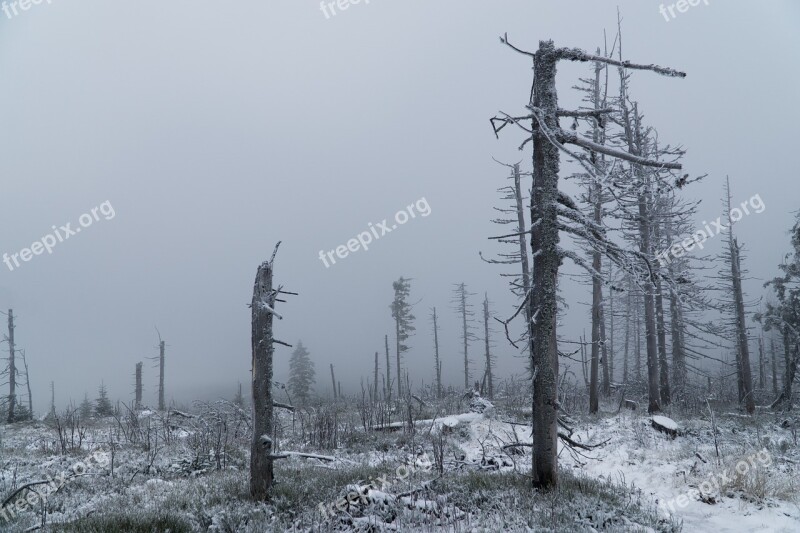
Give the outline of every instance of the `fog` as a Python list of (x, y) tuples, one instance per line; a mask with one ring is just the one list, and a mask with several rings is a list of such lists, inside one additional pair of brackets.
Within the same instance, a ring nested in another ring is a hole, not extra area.
[[(433, 373), (430, 307), (438, 307), (444, 383), (463, 385), (458, 318), (451, 303), (454, 282), (468, 284), (476, 310), (486, 292), (498, 317), (511, 316), (516, 306), (498, 267), (480, 260), (503, 250), (487, 237), (498, 234), (493, 206), (503, 205), (495, 189), (506, 184), (507, 170), (492, 159), (530, 167), (530, 146), (521, 153), (522, 133), (508, 128), (496, 139), (488, 120), (500, 111), (521, 115), (530, 93), (531, 61), (499, 43), (504, 32), (519, 47), (534, 50), (541, 38), (592, 51), (615, 34), (618, 5), (623, 17), (623, 53), (632, 61), (670, 66), (688, 72), (685, 79), (664, 78), (649, 72), (633, 73), (632, 92), (662, 141), (685, 147), (684, 171), (707, 178), (684, 189), (684, 197), (701, 200), (696, 223), (718, 217), (725, 175), (729, 176), (736, 205), (758, 194), (766, 208), (741, 219), (735, 230), (747, 249), (747, 296), (758, 299), (786, 250), (796, 202), (795, 128), (800, 116), (796, 101), (799, 4), (787, 0), (761, 3), (711, 0), (665, 21), (657, 1), (363, 1), (333, 15), (310, 0), (215, 2), (194, 0), (120, 2), (51, 0), (0, 18), (0, 161), (3, 188), (0, 215), (0, 253), (14, 254), (53, 234), (58, 243), (12, 268), (0, 264), (0, 309), (15, 309), (17, 345), (28, 358), (36, 412), (46, 412), (53, 380), (59, 407), (95, 395), (102, 381), (113, 399), (132, 399), (134, 363), (145, 360), (145, 403), (156, 404), (157, 370), (147, 358), (157, 355), (158, 330), (167, 343), (166, 400), (184, 404), (195, 398), (232, 397), (239, 382), (250, 383), (250, 301), (256, 268), (281, 240), (275, 264), (276, 282), (299, 294), (280, 305), (275, 337), (292, 344), (301, 338), (316, 365), (319, 393), (330, 391), (328, 365), (334, 363), (344, 391), (354, 393), (371, 374), (373, 356), (394, 329), (389, 309), (393, 280), (411, 277), (416, 331), (404, 360), (415, 386), (429, 382)], [(559, 333), (568, 340), (589, 329), (589, 288), (566, 275), (560, 289), (569, 306)], [(319, 253), (331, 251), (413, 204), (419, 214), (327, 268)], [(577, 108), (581, 98), (571, 87), (591, 70), (587, 64), (561, 64), (558, 77), (562, 108)], [(494, 325), (498, 377), (523, 373), (524, 362)], [(290, 347), (276, 349), (276, 381), (286, 380)], [(55, 234), (67, 223), (82, 230), (61, 242)], [(482, 344), (473, 344), (473, 370), (482, 371)], [(709, 241), (706, 252), (716, 253), (722, 238)]]

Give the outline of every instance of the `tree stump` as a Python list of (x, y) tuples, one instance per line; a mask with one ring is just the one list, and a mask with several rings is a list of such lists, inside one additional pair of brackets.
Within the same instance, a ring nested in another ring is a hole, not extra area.
[(676, 422), (669, 418), (664, 416), (657, 416), (652, 416), (651, 422), (653, 427), (660, 432), (664, 433), (668, 435), (672, 438), (678, 437), (678, 426)]

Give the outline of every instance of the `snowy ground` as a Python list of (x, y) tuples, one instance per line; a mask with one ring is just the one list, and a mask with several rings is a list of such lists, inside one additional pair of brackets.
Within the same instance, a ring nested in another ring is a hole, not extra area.
[[(106, 419), (85, 424), (80, 445), (63, 454), (56, 430), (44, 422), (14, 424), (0, 429), (0, 495), (5, 499), (27, 483), (52, 478), (53, 483), (34, 487), (46, 500), (46, 530), (59, 531), (424, 531), (776, 531), (800, 531), (796, 473), (800, 459), (791, 420), (766, 412), (751, 419), (735, 414), (716, 415), (716, 445), (711, 420), (701, 415), (688, 419), (672, 413), (680, 434), (674, 438), (655, 429), (646, 414), (612, 409), (596, 417), (582, 416), (569, 420), (574, 442), (603, 445), (588, 451), (562, 446), (560, 452), (562, 486), (557, 493), (540, 495), (529, 490), (530, 448), (506, 445), (530, 442), (530, 430), (523, 412), (473, 403), (451, 406), (468, 412), (425, 417), (421, 409), (412, 434), (396, 423), (368, 433), (356, 425), (353, 409), (341, 408), (337, 449), (325, 448), (313, 420), (282, 414), (282, 449), (321, 454), (322, 459), (293, 457), (277, 464), (275, 498), (269, 505), (249, 502), (247, 485), (248, 439), (246, 421), (233, 409), (215, 409), (211, 419), (195, 414), (163, 418), (154, 413), (143, 412), (136, 423)], [(23, 497), (36, 500), (23, 490), (6, 509), (7, 521), (0, 513), (0, 531), (23, 531), (41, 524), (41, 500), (17, 510), (12, 506)], [(443, 443), (443, 477), (438, 475), (433, 443)], [(227, 434), (208, 422), (226, 417)]]

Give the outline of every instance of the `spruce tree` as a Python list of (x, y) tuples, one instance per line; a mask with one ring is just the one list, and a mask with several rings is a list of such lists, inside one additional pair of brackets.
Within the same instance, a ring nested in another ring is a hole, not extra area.
[(396, 350), (396, 366), (397, 385), (398, 397), (402, 392), (401, 355), (410, 349), (405, 343), (415, 329), (413, 325), (415, 317), (411, 312), (412, 306), (407, 302), (410, 295), (410, 279), (401, 277), (395, 282), (393, 282), (394, 300), (390, 305), (391, 315), (395, 322)]
[(88, 394), (85, 394), (84, 400), (82, 402), (79, 408), (79, 412), (81, 419), (86, 420), (92, 417), (92, 406), (88, 398)]
[(288, 383), (289, 390), (292, 397), (299, 405), (305, 405), (309, 400), (311, 389), (315, 382), (315, 371), (313, 362), (307, 349), (303, 346), (301, 341), (298, 341), (297, 345), (290, 359), (290, 377)]
[(99, 395), (95, 402), (95, 414), (99, 417), (111, 416), (114, 412), (114, 409), (108, 397), (106, 388), (102, 383), (99, 389)]

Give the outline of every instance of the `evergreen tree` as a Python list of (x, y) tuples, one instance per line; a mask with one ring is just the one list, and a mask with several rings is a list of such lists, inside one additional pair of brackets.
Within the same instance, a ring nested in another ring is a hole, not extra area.
[(309, 400), (311, 389), (315, 382), (315, 371), (313, 362), (307, 349), (303, 346), (301, 341), (298, 341), (297, 345), (291, 356), (290, 363), (290, 377), (288, 383), (290, 393), (295, 401), (300, 405), (305, 405)]
[(85, 394), (84, 400), (82, 402), (79, 408), (79, 412), (81, 419), (86, 420), (92, 417), (92, 407), (91, 403), (88, 399), (88, 394)]
[(411, 312), (411, 306), (408, 302), (410, 291), (410, 279), (400, 277), (393, 285), (395, 296), (393, 301), (390, 305), (391, 315), (395, 322), (396, 346), (396, 366), (398, 393), (399, 397), (402, 393), (401, 357), (409, 348), (405, 343), (415, 329), (413, 325), (413, 321), (415, 317)]
[(99, 417), (111, 416), (114, 412), (114, 409), (108, 397), (106, 388), (102, 383), (99, 389), (99, 395), (95, 402), (95, 414)]

